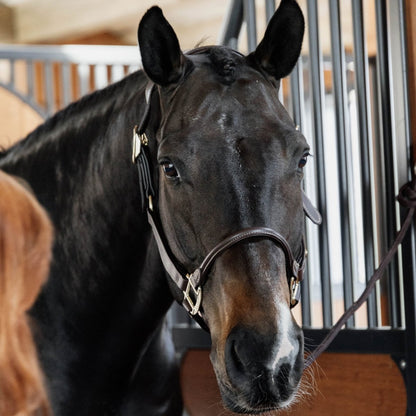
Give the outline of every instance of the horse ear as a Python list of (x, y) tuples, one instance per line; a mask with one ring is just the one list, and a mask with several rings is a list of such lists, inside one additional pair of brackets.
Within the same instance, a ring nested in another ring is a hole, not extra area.
[(305, 26), (303, 14), (300, 8), (295, 0), (282, 0), (279, 7), (268, 24), (264, 37), (255, 51), (248, 56), (248, 60), (254, 60), (255, 64), (260, 66), (263, 70), (277, 79), (281, 79), (289, 74), (295, 66), (300, 54), (303, 38)]
[(157, 84), (164, 86), (178, 82), (184, 72), (188, 61), (180, 50), (179, 41), (173, 29), (163, 15), (162, 10), (156, 6), (151, 8), (146, 12), (141, 21), (138, 28), (138, 39), (142, 60), (144, 70), (150, 79)]

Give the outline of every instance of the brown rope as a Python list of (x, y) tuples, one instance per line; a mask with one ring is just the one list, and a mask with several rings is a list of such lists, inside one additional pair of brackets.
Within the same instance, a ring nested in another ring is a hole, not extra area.
[(306, 370), (319, 356), (323, 352), (327, 349), (330, 344), (348, 320), (368, 298), (376, 283), (382, 276), (387, 267), (396, 253), (405, 236), (408, 229), (412, 221), (416, 207), (416, 177), (413, 180), (402, 187), (397, 198), (400, 204), (408, 209), (408, 213), (396, 238), (391, 247), (384, 257), (382, 261), (368, 282), (364, 291), (361, 295), (344, 313), (332, 328), (321, 343), (307, 358), (304, 366)]

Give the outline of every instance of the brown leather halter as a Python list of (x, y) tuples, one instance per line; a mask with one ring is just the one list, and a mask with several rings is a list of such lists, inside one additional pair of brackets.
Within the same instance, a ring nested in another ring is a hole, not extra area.
[[(284, 251), (290, 292), (290, 308), (296, 306), (300, 299), (300, 284), (303, 279), (303, 274), (306, 264), (306, 250), (303, 238), (298, 256), (294, 256), (286, 239), (280, 234), (272, 229), (264, 227), (254, 227), (241, 230), (230, 235), (216, 245), (206, 256), (200, 265), (192, 273), (182, 273), (178, 270), (184, 270), (183, 266), (170, 255), (160, 222), (155, 215), (153, 204), (154, 190), (149, 162), (147, 153), (148, 139), (145, 133), (148, 122), (150, 110), (150, 98), (153, 88), (153, 83), (146, 88), (145, 94), (147, 106), (144, 115), (140, 124), (133, 129), (133, 149), (132, 160), (137, 166), (139, 175), (140, 189), (142, 200), (142, 208), (146, 206), (146, 199), (148, 203), (147, 210), (148, 221), (152, 229), (163, 265), (166, 271), (179, 290), (179, 296), (174, 293), (174, 297), (203, 328), (209, 330), (202, 307), (202, 291), (210, 270), (217, 258), (228, 249), (244, 241), (250, 240), (267, 239), (271, 241)], [(305, 214), (316, 224), (320, 224), (322, 219), (319, 213), (304, 193), (302, 193), (304, 210)]]
[(223, 252), (243, 241), (258, 239), (269, 239), (282, 249), (285, 255), (288, 273), (290, 277), (290, 297), (291, 307), (296, 306), (300, 299), (300, 283), (303, 279), (303, 273), (306, 263), (306, 252), (303, 240), (299, 256), (296, 260), (285, 238), (275, 231), (269, 228), (261, 227), (257, 227), (247, 228), (232, 234), (216, 245), (206, 256), (200, 265), (191, 273), (182, 274), (179, 270), (174, 261), (169, 254), (163, 240), (160, 226), (154, 216), (154, 212), (148, 209), (148, 220), (154, 235), (162, 262), (166, 271), (181, 292), (182, 297), (176, 299), (188, 312), (197, 322), (201, 324), (201, 318), (204, 324), (203, 327), (207, 327), (205, 318), (202, 307), (202, 289), (208, 277), (209, 272), (215, 261)]

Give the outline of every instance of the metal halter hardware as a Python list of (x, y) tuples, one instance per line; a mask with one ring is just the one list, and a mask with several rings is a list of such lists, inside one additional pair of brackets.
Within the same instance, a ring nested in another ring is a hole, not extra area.
[[(202, 289), (211, 268), (217, 258), (225, 251), (243, 241), (257, 239), (266, 239), (270, 240), (283, 250), (285, 256), (290, 294), (290, 308), (296, 306), (300, 299), (300, 283), (303, 279), (303, 273), (306, 263), (306, 251), (303, 238), (301, 245), (299, 257), (295, 258), (287, 241), (282, 235), (272, 229), (264, 227), (254, 227), (241, 230), (227, 237), (215, 246), (206, 256), (199, 267), (192, 272), (183, 274), (179, 270), (185, 269), (170, 254), (167, 247), (160, 221), (155, 215), (153, 204), (153, 198), (155, 194), (152, 182), (152, 175), (147, 154), (149, 141), (145, 133), (148, 122), (150, 110), (150, 99), (154, 84), (149, 84), (145, 90), (146, 100), (146, 108), (140, 124), (133, 128), (132, 160), (138, 169), (141, 200), (143, 209), (147, 208), (148, 221), (152, 229), (163, 265), (166, 271), (179, 290), (179, 295), (174, 294), (175, 298), (204, 329), (209, 330), (202, 309)], [(302, 193), (304, 212), (315, 224), (320, 224), (322, 219), (319, 213), (304, 193)]]

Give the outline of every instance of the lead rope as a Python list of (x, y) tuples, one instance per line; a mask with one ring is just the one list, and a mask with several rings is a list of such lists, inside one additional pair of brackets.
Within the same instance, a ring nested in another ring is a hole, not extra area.
[(387, 267), (396, 253), (406, 234), (412, 222), (416, 207), (416, 178), (414, 174), (412, 181), (404, 185), (400, 190), (397, 199), (402, 206), (408, 209), (408, 213), (396, 238), (389, 250), (376, 270), (368, 282), (364, 291), (358, 299), (348, 308), (337, 322), (331, 329), (319, 346), (309, 355), (305, 361), (304, 368), (308, 368), (327, 348), (348, 320), (367, 299), (373, 289), (375, 284), (382, 276)]

